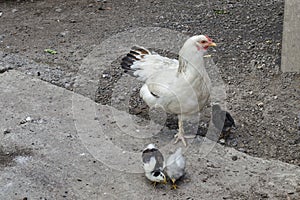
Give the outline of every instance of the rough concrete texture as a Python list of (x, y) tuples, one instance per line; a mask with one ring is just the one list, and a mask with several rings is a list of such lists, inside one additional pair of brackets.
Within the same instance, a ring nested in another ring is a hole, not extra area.
[[(130, 115), (116, 110), (111, 107), (97, 104), (88, 98), (15, 71), (11, 70), (0, 75), (0, 87), (1, 91), (0, 102), (0, 122), (1, 138), (0, 145), (1, 158), (0, 193), (0, 199), (55, 199), (269, 199), (300, 199), (300, 167), (273, 160), (266, 160), (249, 156), (245, 154), (204, 139), (195, 140), (188, 147), (184, 153), (187, 159), (187, 173), (184, 179), (178, 183), (180, 188), (175, 191), (170, 189), (170, 185), (154, 187), (143, 177), (140, 160), (141, 151), (149, 140), (149, 138), (130, 141), (131, 137), (125, 134), (115, 121), (114, 116), (130, 118)], [(112, 149), (104, 149), (102, 145), (114, 144), (122, 150), (122, 141), (127, 141), (135, 144), (135, 149), (126, 149), (121, 152), (126, 156), (120, 160), (116, 151), (115, 157), (104, 157), (103, 150), (108, 152)], [(165, 155), (171, 151), (159, 143)], [(85, 124), (94, 120), (95, 123)], [(98, 128), (92, 128), (98, 123)], [(112, 163), (106, 163), (109, 159)]]
[(298, 44), (300, 40), (300, 34), (299, 36), (300, 28), (300, 16), (299, 14), (300, 10), (300, 6), (298, 1), (296, 0), (287, 0), (286, 2), (285, 0), (284, 22), (283, 40), (282, 47), (282, 62), (281, 67), (283, 72), (300, 72), (300, 64), (299, 66), (300, 60), (299, 54), (300, 50), (300, 45)]

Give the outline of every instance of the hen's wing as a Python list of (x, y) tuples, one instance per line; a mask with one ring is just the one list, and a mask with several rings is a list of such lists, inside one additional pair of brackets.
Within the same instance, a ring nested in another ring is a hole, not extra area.
[(121, 65), (123, 69), (132, 71), (134, 76), (137, 76), (137, 79), (142, 81), (146, 81), (149, 77), (155, 73), (166, 70), (173, 69), (175, 70), (178, 69), (179, 64), (178, 60), (165, 57), (161, 56), (158, 54), (153, 54), (148, 50), (142, 47), (133, 47), (131, 51), (122, 60), (122, 61)]

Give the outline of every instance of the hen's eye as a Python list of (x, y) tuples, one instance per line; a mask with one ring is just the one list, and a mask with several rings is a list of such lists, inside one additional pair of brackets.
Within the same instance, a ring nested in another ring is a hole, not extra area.
[(203, 40), (199, 43), (204, 44), (207, 42)]

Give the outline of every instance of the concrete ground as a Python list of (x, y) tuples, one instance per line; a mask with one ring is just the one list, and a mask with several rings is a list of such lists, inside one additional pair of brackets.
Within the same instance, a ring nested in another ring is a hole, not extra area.
[[(144, 147), (144, 143), (136, 143), (140, 148), (135, 152), (121, 151), (116, 148), (110, 137), (120, 137), (120, 127), (113, 121), (112, 112), (119, 116), (130, 117), (127, 113), (121, 113), (111, 107), (97, 104), (88, 98), (23, 74), (13, 70), (0, 74), (1, 101), (1, 140), (2, 158), (5, 158), (6, 162), (1, 161), (0, 192), (0, 199), (160, 199), (300, 199), (300, 167), (274, 160), (266, 160), (249, 156), (233, 149), (225, 147), (208, 140), (198, 140), (189, 145), (184, 154), (187, 159), (187, 173), (184, 179), (178, 183), (180, 188), (175, 191), (170, 189), (170, 185), (154, 187), (143, 177), (140, 158), (141, 151)], [(161, 150), (165, 153), (169, 151), (167, 147)]]
[(295, 52), (299, 54), (300, 48), (296, 41), (299, 41), (300, 37), (298, 33), (299, 33), (300, 29), (300, 18), (299, 14), (300, 6), (297, 0), (289, 0), (285, 2), (284, 28), (283, 35), (282, 57), (282, 71), (285, 72), (300, 72), (300, 68), (299, 61), (300, 63), (300, 58), (299, 56), (295, 56)]

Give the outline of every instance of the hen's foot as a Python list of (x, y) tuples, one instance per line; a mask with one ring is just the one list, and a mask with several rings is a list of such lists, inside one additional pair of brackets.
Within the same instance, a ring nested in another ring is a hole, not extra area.
[(186, 140), (184, 139), (192, 139), (196, 137), (191, 135), (187, 136), (180, 132), (178, 132), (174, 137), (176, 138), (174, 144), (176, 144), (180, 139), (184, 145), (185, 146), (187, 146)]

